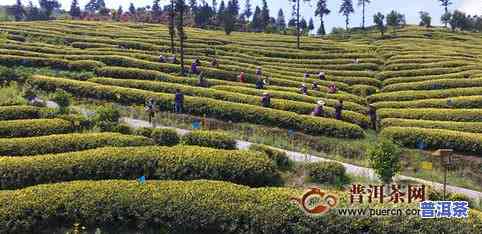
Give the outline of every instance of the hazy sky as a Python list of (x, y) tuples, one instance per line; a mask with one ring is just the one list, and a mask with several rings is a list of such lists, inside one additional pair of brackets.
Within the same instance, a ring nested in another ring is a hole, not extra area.
[[(433, 19), (432, 24), (440, 24), (440, 17), (443, 11), (438, 0), (404, 0), (400, 1), (392, 0), (373, 0), (367, 9), (367, 24), (372, 24), (372, 16), (377, 12), (387, 13), (394, 9), (406, 15), (407, 22), (410, 24), (415, 24), (419, 22), (419, 18), (418, 11), (429, 11)], [(344, 17), (337, 13), (342, 0), (328, 0), (328, 6), (332, 12), (325, 20), (328, 31), (335, 26), (340, 26), (344, 27)], [(453, 0), (454, 4), (449, 9), (459, 9), (468, 13), (482, 15), (482, 0)], [(291, 14), (290, 0), (267, 0), (271, 15), (276, 16), (279, 9), (283, 9), (288, 20)], [(106, 4), (111, 8), (116, 8), (120, 5), (127, 9), (131, 1), (138, 7), (152, 4), (152, 0), (105, 0)], [(362, 21), (361, 8), (357, 6), (358, 0), (353, 0), (355, 7), (355, 13), (352, 17), (351, 22), (351, 26), (360, 26)], [(311, 0), (311, 3), (302, 3), (302, 14), (307, 20), (311, 17), (314, 17), (312, 5), (314, 7), (317, 0)], [(72, 0), (59, 0), (64, 9), (68, 9)], [(0, 0), (0, 5), (14, 4), (17, 0)], [(251, 0), (253, 10), (255, 5), (261, 5), (262, 0)], [(81, 8), (90, 0), (79, 0)], [(239, 0), (242, 11), (244, 8), (245, 0)], [(161, 0), (162, 5), (167, 4), (170, 0)], [(317, 27), (319, 19), (314, 18)], [(24, 4), (28, 4), (28, 0), (22, 0)], [(205, 0), (209, 3), (213, 0)], [(32, 0), (35, 4), (37, 0)], [(218, 4), (222, 0), (217, 0)]]

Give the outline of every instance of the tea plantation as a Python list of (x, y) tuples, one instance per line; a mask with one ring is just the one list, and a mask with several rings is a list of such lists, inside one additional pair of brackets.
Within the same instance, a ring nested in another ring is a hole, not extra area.
[[(161, 25), (78, 21), (38, 21), (34, 22), (0, 22), (0, 31), (4, 37), (0, 41), (0, 71), (0, 80), (28, 84), (45, 93), (62, 89), (80, 100), (96, 100), (127, 105), (142, 105), (148, 100), (156, 101), (159, 112), (173, 112), (174, 95), (178, 89), (184, 94), (184, 114), (237, 123), (249, 123), (299, 132), (309, 135), (356, 140), (363, 139), (372, 134), (368, 104), (375, 106), (380, 120), (378, 134), (392, 139), (409, 148), (418, 148), (421, 142), (429, 149), (448, 148), (477, 157), (482, 156), (482, 36), (474, 33), (453, 33), (437, 28), (407, 27), (399, 30), (395, 36), (381, 40), (376, 33), (356, 34), (349, 38), (303, 38), (302, 49), (296, 49), (296, 37), (255, 33), (237, 33), (227, 36), (221, 32), (187, 28), (186, 69), (197, 57), (207, 85), (201, 87), (197, 75), (180, 76), (180, 65), (160, 61), (159, 55), (171, 56), (168, 29)], [(69, 227), (76, 223), (91, 227), (151, 227), (181, 233), (385, 233), (389, 230), (394, 233), (482, 233), (482, 215), (475, 211), (466, 219), (422, 219), (417, 216), (373, 218), (367, 217), (344, 217), (333, 212), (321, 217), (309, 217), (290, 201), (290, 197), (302, 195), (301, 189), (283, 187), (283, 170), (264, 152), (231, 149), (235, 142), (207, 133), (193, 134), (180, 140), (174, 135), (174, 146), (167, 146), (154, 137), (108, 131), (98, 132), (91, 129), (85, 119), (76, 115), (60, 113), (55, 109), (0, 101), (0, 233), (18, 233), (33, 232), (59, 226)], [(319, 100), (327, 103), (320, 118), (310, 115)], [(267, 80), (264, 89), (256, 89), (258, 67), (262, 68), (262, 79)], [(260, 100), (265, 91), (271, 95), (270, 107), (263, 107)], [(335, 107), (341, 99), (344, 107), (340, 121), (336, 119)], [(346, 198), (341, 196), (340, 207), (349, 206)], [(303, 83), (309, 88), (305, 95), (299, 90)], [(240, 71), (245, 73), (244, 83), (239, 80)], [(325, 72), (325, 80), (318, 79), (319, 72)], [(210, 66), (214, 57), (220, 66)], [(145, 175), (145, 184), (135, 181)], [(329, 92), (334, 83), (338, 91)], [(319, 89), (311, 88), (315, 81)]]

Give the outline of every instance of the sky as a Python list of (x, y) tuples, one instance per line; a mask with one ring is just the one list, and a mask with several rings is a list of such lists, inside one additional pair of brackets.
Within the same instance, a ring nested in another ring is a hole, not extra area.
[[(374, 14), (378, 12), (387, 13), (394, 9), (398, 11), (406, 16), (407, 23), (416, 25), (419, 21), (419, 11), (428, 11), (432, 17), (432, 25), (440, 25), (440, 17), (443, 11), (438, 0), (404, 0), (400, 1), (392, 0), (372, 0), (366, 11), (366, 25), (372, 24)], [(342, 0), (328, 0), (328, 6), (332, 13), (325, 18), (325, 27), (330, 31), (332, 27), (345, 27), (345, 22), (344, 17), (337, 12)], [(450, 10), (458, 9), (470, 14), (482, 15), (482, 0), (453, 0), (454, 4), (450, 6)], [(288, 21), (292, 11), (290, 0), (267, 0), (271, 15), (276, 17), (279, 9), (282, 8)], [(134, 3), (136, 7), (144, 6), (152, 4), (152, 0), (104, 0), (109, 8), (116, 8), (121, 4), (125, 10), (129, 7), (130, 2)], [(319, 24), (319, 19), (314, 17), (314, 8), (317, 0), (311, 0), (311, 3), (302, 3), (301, 15), (308, 20), (313, 16), (317, 28)], [(355, 7), (355, 14), (351, 16), (351, 26), (361, 26), (362, 19), (361, 8), (357, 6), (358, 0), (353, 0)], [(62, 3), (62, 8), (67, 9), (69, 8), (72, 0), (58, 0)], [(16, 0), (0, 0), (0, 5), (6, 5), (15, 4)], [(257, 5), (261, 6), (262, 0), (250, 0), (253, 8)], [(90, 0), (79, 0), (81, 8)], [(245, 0), (239, 0), (242, 12), (244, 8)], [(168, 4), (169, 0), (161, 0), (162, 5)], [(26, 5), (29, 0), (21, 0)], [(213, 0), (205, 0), (209, 3)], [(33, 0), (34, 4), (38, 0)], [(218, 4), (222, 0), (217, 0)]]

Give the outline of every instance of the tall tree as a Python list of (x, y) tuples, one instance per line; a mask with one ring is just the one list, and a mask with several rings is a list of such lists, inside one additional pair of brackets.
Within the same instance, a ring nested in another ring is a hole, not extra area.
[(217, 13), (217, 9), (218, 11), (217, 4), (217, 0), (212, 0), (212, 8), (215, 16)]
[(176, 26), (177, 31), (180, 42), (181, 65), (181, 75), (185, 75), (184, 62), (184, 42), (187, 38), (186, 34), (184, 30), (184, 15), (186, 11), (186, 5), (184, 0), (176, 0), (176, 4), (175, 7), (177, 15), (177, 19)]
[(388, 26), (392, 26), (393, 30), (393, 33), (395, 33), (397, 28), (404, 24), (405, 18), (406, 17), (402, 14), (401, 14), (394, 10), (393, 10), (386, 16), (387, 24)]
[(73, 18), (77, 18), (81, 16), (81, 10), (79, 6), (78, 0), (73, 0), (71, 4), (69, 13)]
[(276, 25), (279, 32), (280, 30), (280, 32), (285, 30), (286, 28), (286, 22), (283, 10), (280, 8), (278, 12), (278, 16), (276, 20)]
[(237, 16), (236, 11), (238, 11), (240, 7), (235, 5), (239, 3), (235, 0), (230, 0), (229, 2), (228, 0), (228, 5), (223, 15), (223, 27), (226, 34), (226, 35), (230, 35), (230, 34), (234, 29), (235, 23)]
[(263, 32), (265, 30), (268, 25), (270, 21), (270, 14), (268, 5), (266, 0), (263, 0), (262, 3), (261, 16), (262, 22), (261, 20)]
[(420, 14), (420, 18), (421, 20), (419, 24), (420, 26), (431, 27), (431, 22), (432, 18), (429, 13), (424, 11), (420, 11), (419, 14)]
[(382, 13), (378, 12), (378, 13), (374, 15), (373, 19), (375, 24), (377, 28), (380, 32), (382, 37), (384, 36), (385, 28), (384, 21), (385, 17)]
[(353, 3), (352, 0), (342, 0), (342, 3), (339, 12), (340, 13), (345, 16), (345, 19), (346, 29), (348, 32), (349, 26), (349, 18), (350, 14), (354, 13)]
[(327, 4), (327, 0), (318, 0), (317, 5), (316, 4), (315, 16), (319, 16), (320, 18), (320, 25), (319, 34), (321, 35), (325, 35), (326, 33), (325, 27), (324, 24), (324, 16), (330, 14), (331, 11), (328, 9)]
[(129, 13), (133, 16), (135, 16), (137, 12), (137, 11), (133, 3), (131, 1), (129, 8)]
[(99, 11), (106, 8), (106, 4), (104, 0), (97, 0), (97, 6)]
[(246, 0), (245, 4), (245, 8), (243, 14), (243, 15), (246, 19), (250, 19), (253, 14), (252, 9), (251, 10), (252, 6), (250, 0)]
[(259, 6), (256, 6), (253, 16), (253, 18), (251, 22), (251, 28), (253, 28), (255, 32), (257, 32), (261, 31), (262, 26), (261, 9), (260, 10)]
[(226, 9), (226, 5), (224, 1), (225, 0), (222, 0), (220, 4), (219, 11), (218, 9), (216, 20), (217, 18), (217, 25), (221, 25), (223, 24), (224, 16)]
[(195, 22), (196, 26), (203, 28), (205, 28), (207, 25), (208, 27), (209, 22), (213, 15), (213, 12), (211, 7), (205, 2), (199, 7), (198, 13), (195, 17)]
[(365, 29), (365, 13), (366, 5), (370, 4), (371, 0), (358, 0), (358, 6), (362, 6), (362, 29)]
[(174, 42), (175, 30), (175, 0), (170, 0), (171, 6), (170, 4), (169, 15), (169, 30), (171, 46), (171, 53), (174, 54), (175, 54), (175, 46)]
[(53, 11), (60, 9), (61, 5), (57, 0), (40, 0), (39, 3), (40, 6), (44, 13), (46, 18), (49, 19), (50, 19), (51, 15), (52, 15)]
[(21, 0), (17, 0), (17, 1), (14, 7), (13, 11), (15, 19), (15, 21), (20, 21), (24, 19), (26, 14), (25, 10), (22, 4)]
[(152, 12), (152, 18), (154, 22), (159, 22), (162, 12), (159, 2), (161, 1), (159, 0), (154, 0), (153, 3), (151, 10)]
[(299, 24), (303, 35), (305, 34), (308, 28), (308, 24), (306, 20), (303, 18), (302, 18)]
[(124, 13), (123, 9), (121, 5), (120, 4), (116, 12), (115, 17), (114, 17), (116, 21), (120, 21)]
[(27, 7), (26, 14), (26, 20), (29, 21), (41, 20), (42, 18), (41, 14), (39, 10), (36, 6), (33, 5), (32, 1), (29, 1), (29, 3)]
[(308, 32), (312, 31), (313, 29), (314, 31), (314, 23), (313, 18), (310, 18), (308, 25)]
[(93, 14), (94, 13), (98, 10), (99, 10), (99, 8), (96, 0), (91, 0), (85, 5), (84, 10)]
[[(438, 0), (441, 4), (441, 6), (443, 6), (445, 10), (445, 13), (443, 14), (447, 15), (449, 13), (448, 11), (448, 7), (453, 4), (451, 0)], [(446, 20), (445, 24), (445, 27), (447, 27), (448, 22)]]

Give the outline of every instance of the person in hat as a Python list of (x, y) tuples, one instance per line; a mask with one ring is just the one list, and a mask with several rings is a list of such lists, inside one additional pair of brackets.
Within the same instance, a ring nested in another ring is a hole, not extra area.
[(165, 63), (166, 61), (166, 57), (165, 56), (161, 54), (160, 56), (159, 54), (159, 62), (161, 63)]
[(178, 113), (182, 113), (183, 109), (184, 97), (183, 93), (179, 90), (181, 89), (176, 89), (175, 98), (175, 112)]
[(262, 68), (258, 66), (256, 69), (256, 73), (257, 79), (261, 79), (260, 78), (262, 75)]
[(219, 65), (219, 63), (216, 58), (213, 58), (212, 63), (211, 61), (211, 66), (214, 67), (216, 67), (216, 69)]
[(336, 103), (335, 108), (335, 118), (338, 120), (342, 120), (342, 116), (343, 104), (343, 100), (340, 100)]
[(326, 80), (326, 77), (324, 72), (320, 72), (318, 76), (319, 80), (324, 81), (322, 80)]
[(261, 103), (263, 107), (270, 107), (270, 94), (266, 92), (264, 92), (261, 100)]
[(199, 77), (199, 86), (202, 87), (207, 87), (208, 85), (207, 86), (207, 81), (204, 76), (204, 73), (202, 72), (200, 72)]
[(370, 120), (371, 126), (376, 132), (377, 130), (377, 111), (375, 106), (371, 104), (367, 107), (369, 107), (368, 114)]
[(240, 72), (239, 76), (238, 77), (240, 82), (243, 83), (245, 82), (245, 76), (244, 72)]
[(315, 108), (311, 114), (313, 116), (315, 116), (320, 117), (324, 115), (324, 108), (325, 102), (321, 100), (320, 99), (317, 103), (316, 107)]
[(310, 77), (309, 73), (307, 72), (305, 72), (304, 75), (304, 79), (306, 79)]
[(329, 88), (329, 93), (331, 94), (335, 94), (337, 92), (337, 88), (335, 83), (331, 83), (333, 84), (330, 84), (328, 88)]
[(305, 84), (303, 83), (300, 88), (300, 92), (304, 95), (307, 95), (308, 90)]
[(198, 67), (201, 66), (201, 62), (199, 58), (196, 58), (194, 62)]
[(152, 119), (154, 116), (154, 100), (152, 98), (148, 98), (145, 103), (144, 106), (145, 111), (147, 112), (148, 116), (149, 123), (152, 123)]
[(257, 79), (256, 84), (256, 89), (264, 89), (264, 84), (263, 80), (259, 79)]
[(312, 89), (316, 91), (320, 91), (320, 89), (317, 82), (315, 80), (312, 84)]
[(198, 74), (198, 71), (199, 73), (197, 66), (198, 68), (197, 62), (196, 64), (196, 60), (194, 60), (191, 65), (191, 73), (194, 74)]

